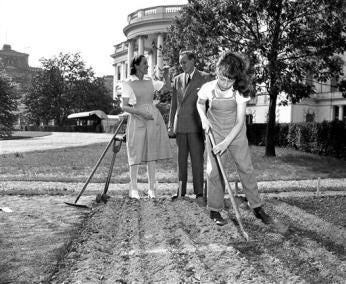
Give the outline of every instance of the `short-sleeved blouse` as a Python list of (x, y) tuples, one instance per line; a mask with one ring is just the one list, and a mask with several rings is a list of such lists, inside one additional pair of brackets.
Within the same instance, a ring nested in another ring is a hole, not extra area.
[(249, 101), (251, 99), (248, 97), (246, 98), (243, 96), (237, 91), (232, 88), (229, 89), (225, 91), (221, 91), (217, 84), (217, 80), (213, 80), (204, 84), (198, 92), (198, 97), (204, 100), (211, 100), (213, 97), (213, 90), (217, 90), (217, 92), (215, 92), (216, 95), (221, 94), (220, 98), (226, 98), (224, 99), (235, 97), (237, 103), (241, 103)]
[[(130, 81), (135, 81), (140, 79), (135, 75), (130, 75), (128, 79), (122, 84), (122, 98), (129, 98), (129, 104), (131, 105), (135, 105), (136, 103), (136, 99), (134, 91), (128, 83)], [(161, 90), (165, 82), (153, 80), (152, 79), (152, 78), (148, 76), (144, 76), (143, 79), (144, 80), (152, 80), (153, 84), (154, 90), (157, 91)]]

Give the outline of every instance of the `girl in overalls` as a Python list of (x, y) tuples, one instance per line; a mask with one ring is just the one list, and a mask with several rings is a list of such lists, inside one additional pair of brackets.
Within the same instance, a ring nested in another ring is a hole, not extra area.
[[(249, 91), (246, 73), (246, 65), (243, 59), (237, 55), (231, 52), (226, 52), (220, 58), (217, 63), (216, 68), (217, 79), (209, 82), (203, 85), (198, 93), (197, 109), (201, 118), (202, 126), (207, 134), (210, 127), (213, 131), (215, 142), (215, 146), (213, 149), (207, 135), (207, 141), (206, 145), (207, 153), (207, 207), (210, 211), (210, 216), (218, 225), (222, 226), (226, 224), (220, 213), (224, 208), (224, 184), (221, 173), (217, 165), (215, 154), (220, 154), (223, 164), (226, 158), (226, 150), (228, 150), (234, 160), (245, 194), (250, 206), (253, 210), (256, 217), (260, 219), (267, 224), (274, 223), (273, 219), (265, 213), (262, 207), (262, 202), (259, 196), (255, 174), (250, 155), (246, 133), (245, 116), (246, 104), (249, 99)], [(208, 100), (209, 106), (208, 111), (206, 111), (206, 103)]]

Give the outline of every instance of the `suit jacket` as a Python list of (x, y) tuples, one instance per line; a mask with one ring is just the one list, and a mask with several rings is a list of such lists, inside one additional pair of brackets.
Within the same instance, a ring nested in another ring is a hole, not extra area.
[(188, 85), (186, 87), (185, 77), (185, 73), (181, 73), (174, 78), (172, 87), (173, 91), (171, 101), (171, 105), (169, 119), (169, 128), (173, 128), (175, 133), (183, 133), (202, 132), (202, 128), (200, 118), (197, 109), (196, 105), (198, 97), (197, 93), (203, 84), (211, 80), (211, 76), (207, 73), (200, 71), (196, 69)]

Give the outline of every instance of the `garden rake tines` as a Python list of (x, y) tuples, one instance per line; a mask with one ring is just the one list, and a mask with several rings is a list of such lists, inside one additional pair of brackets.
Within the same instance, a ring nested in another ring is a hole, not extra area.
[[(236, 218), (240, 228), (241, 232), (246, 240), (248, 241), (249, 237), (247, 233), (244, 229), (239, 211), (238, 206), (236, 202), (230, 185), (228, 181), (227, 176), (221, 161), (221, 157), (220, 154), (216, 154), (216, 159), (222, 175), (222, 177), (224, 180), (225, 186), (227, 190), (230, 197), (232, 206), (235, 212)], [(216, 145), (213, 133), (212, 132), (211, 128), (210, 128), (207, 133), (209, 139), (212, 146), (213, 147)]]

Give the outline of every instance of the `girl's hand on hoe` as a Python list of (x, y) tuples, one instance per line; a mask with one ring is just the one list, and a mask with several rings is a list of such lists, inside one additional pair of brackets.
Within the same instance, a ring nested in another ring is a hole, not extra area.
[(213, 147), (213, 152), (216, 156), (218, 154), (222, 155), (227, 149), (229, 145), (229, 143), (225, 138), (223, 141)]

